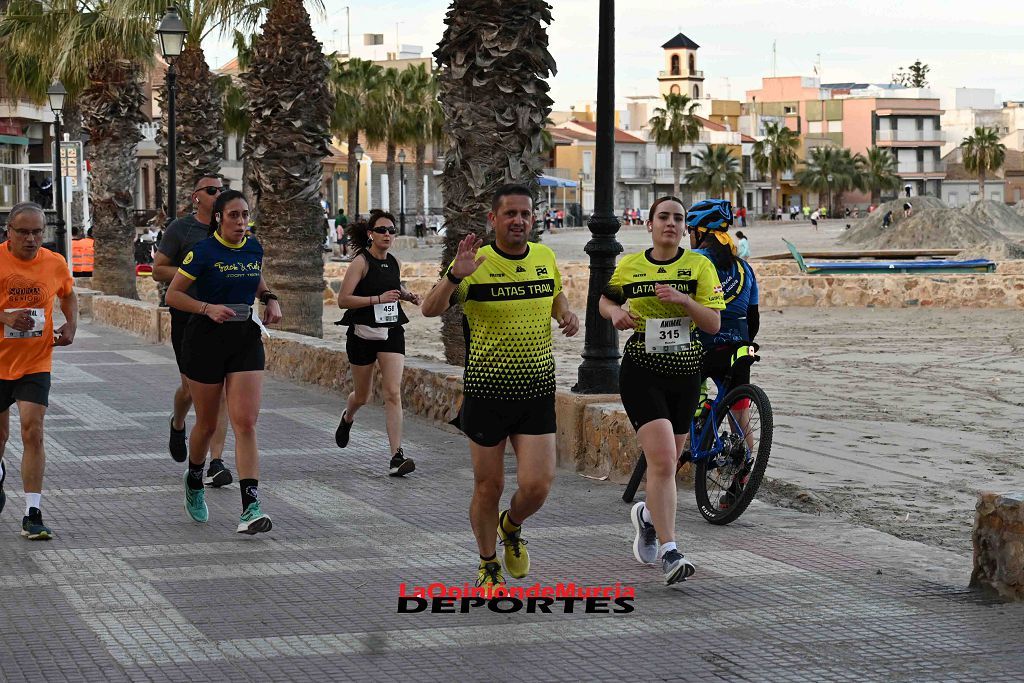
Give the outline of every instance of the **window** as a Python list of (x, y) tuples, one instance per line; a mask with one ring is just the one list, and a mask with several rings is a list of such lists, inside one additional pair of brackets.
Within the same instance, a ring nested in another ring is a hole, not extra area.
[(694, 99), (698, 99), (700, 98), (700, 94), (699, 87), (698, 85), (694, 85), (693, 88), (693, 97)]
[(786, 115), (791, 115), (796, 114), (796, 106), (786, 105), (783, 108), (783, 113)]
[(585, 176), (589, 177), (592, 172), (592, 157), (593, 153), (590, 151), (584, 151), (582, 154), (582, 170)]
[(635, 177), (637, 174), (637, 166), (638, 152), (622, 152), (620, 155), (620, 177)]
[(677, 95), (681, 94), (680, 86), (677, 84), (675, 84), (671, 86), (670, 91), (671, 94)]
[(675, 54), (671, 56), (671, 60), (670, 75), (680, 75), (680, 64), (679, 55)]
[(690, 54), (688, 59), (689, 67), (689, 74), (693, 76), (696, 72), (695, 67), (695, 55)]
[[(15, 169), (6, 167), (0, 167), (0, 206), (11, 207), (18, 201), (18, 179), (19, 171)], [(0, 164), (20, 164), (17, 145), (0, 144)]]

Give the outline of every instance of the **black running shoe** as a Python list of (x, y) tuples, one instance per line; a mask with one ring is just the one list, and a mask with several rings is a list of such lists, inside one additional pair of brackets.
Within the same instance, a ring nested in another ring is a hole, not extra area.
[(232, 476), (230, 472), (223, 463), (222, 459), (213, 459), (210, 463), (204, 482), (205, 486), (219, 488), (228, 485), (232, 482)]
[(169, 444), (169, 450), (172, 457), (175, 461), (180, 463), (185, 462), (188, 456), (186, 437), (186, 430), (184, 427), (180, 430), (176, 430), (173, 426), (173, 414), (169, 422), (170, 431)]
[(344, 411), (335, 435), (336, 443), (339, 448), (344, 448), (348, 445), (351, 428), (353, 423), (346, 420), (347, 411)]
[(6, 495), (3, 489), (3, 484), (5, 480), (6, 476), (6, 472), (4, 464), (1, 458), (0, 461), (0, 511), (1, 513), (5, 505), (6, 499)]
[(398, 477), (411, 473), (415, 470), (415, 464), (413, 460), (405, 457), (402, 449), (400, 447), (391, 460), (389, 468), (389, 476)]
[(53, 531), (42, 522), (41, 511), (34, 507), (29, 509), (29, 514), (23, 517), (22, 530), (21, 535), (30, 540), (48, 540), (54, 537)]

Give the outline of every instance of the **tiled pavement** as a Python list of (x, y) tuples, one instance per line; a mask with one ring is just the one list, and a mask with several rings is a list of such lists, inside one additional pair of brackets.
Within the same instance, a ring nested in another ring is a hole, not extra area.
[(631, 529), (619, 486), (561, 472), (549, 503), (525, 530), (534, 562), (530, 582), (636, 586), (638, 593), (632, 614), (498, 614), (477, 609), (467, 614), (397, 614), (397, 585), (472, 581), (477, 559), (465, 512), (472, 480), (464, 441), (457, 435), (408, 418), (406, 449), (419, 468), (408, 480), (388, 479), (381, 410), (372, 406), (361, 413), (348, 450), (335, 449), (333, 439), (341, 397), (310, 388), (268, 380), (260, 420), (262, 496), (275, 525), (270, 534), (249, 538), (232, 533), (240, 508), (237, 486), (208, 493), (212, 521), (202, 526), (188, 521), (182, 508), (181, 468), (166, 455), (166, 417), (176, 373), (170, 351), (97, 326), (84, 326), (74, 346), (58, 351), (46, 440), (49, 454), (43, 512), (58, 537), (49, 543), (29, 543), (18, 536), (21, 507), (18, 437), (7, 447), (9, 501), (0, 522), (0, 681), (192, 681), (463, 680), (912, 681), (1024, 679), (1024, 606), (999, 604), (965, 589), (970, 559), (825, 519), (755, 504), (736, 524), (722, 528), (703, 523), (688, 491), (680, 494), (682, 546), (699, 567), (695, 578), (666, 589), (654, 569), (636, 565), (629, 548)]

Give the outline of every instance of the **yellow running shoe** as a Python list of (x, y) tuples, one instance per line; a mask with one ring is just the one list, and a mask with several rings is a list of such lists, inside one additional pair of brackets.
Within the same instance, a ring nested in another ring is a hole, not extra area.
[(501, 564), (496, 558), (488, 561), (481, 560), (479, 566), (476, 587), (484, 588), (487, 587), (493, 587), (505, 584)]
[(498, 532), (499, 541), (504, 547), (504, 564), (510, 575), (515, 578), (522, 578), (528, 575), (530, 567), (530, 560), (529, 553), (526, 548), (527, 542), (521, 538), (521, 527), (513, 531), (507, 531), (504, 525), (510, 511), (506, 510), (499, 515)]

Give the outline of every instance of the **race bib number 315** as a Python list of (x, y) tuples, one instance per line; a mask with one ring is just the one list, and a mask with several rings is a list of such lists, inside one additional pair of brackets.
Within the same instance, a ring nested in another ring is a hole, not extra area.
[(654, 354), (673, 353), (689, 350), (691, 343), (690, 332), (691, 322), (689, 318), (681, 317), (668, 319), (650, 319), (646, 320), (645, 337), (646, 352)]

